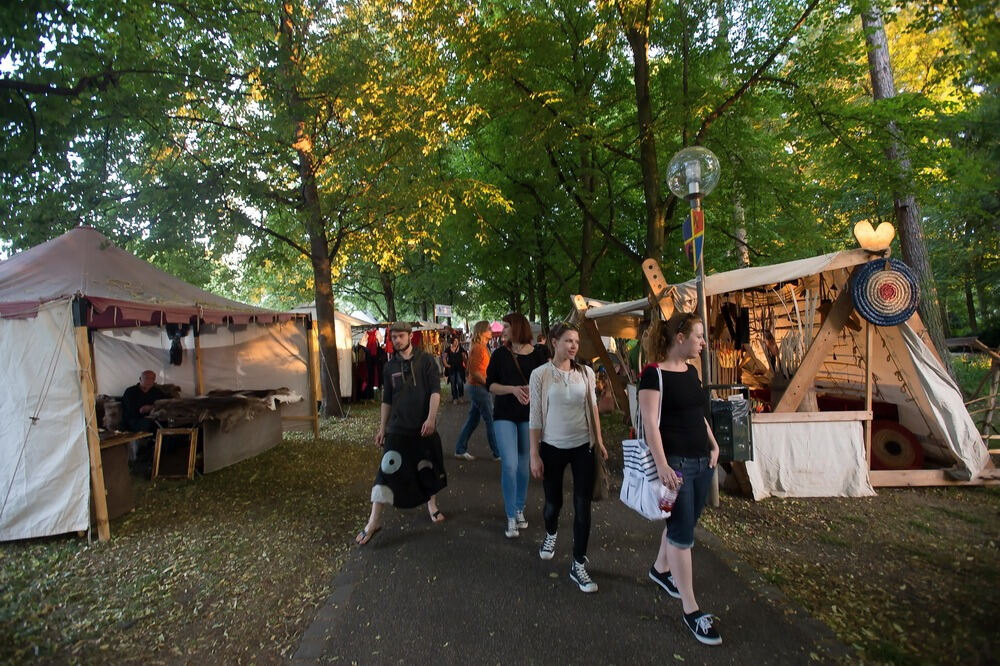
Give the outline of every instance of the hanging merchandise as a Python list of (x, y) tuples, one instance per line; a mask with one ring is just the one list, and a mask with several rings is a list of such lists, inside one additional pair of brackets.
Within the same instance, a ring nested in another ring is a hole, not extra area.
[(919, 287), (915, 274), (908, 266), (898, 259), (888, 258), (874, 260), (856, 268), (851, 278), (851, 294), (856, 310), (868, 321), (879, 326), (896, 326), (908, 320), (917, 309), (919, 297)]

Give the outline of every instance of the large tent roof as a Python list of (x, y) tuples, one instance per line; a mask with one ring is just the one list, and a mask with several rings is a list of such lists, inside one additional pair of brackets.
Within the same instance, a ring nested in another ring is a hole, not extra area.
[(92, 306), (87, 322), (90, 327), (97, 328), (173, 323), (187, 323), (195, 316), (209, 323), (285, 320), (296, 316), (239, 303), (200, 289), (117, 247), (93, 227), (77, 227), (56, 238), (19, 253), (0, 263), (0, 317), (34, 317), (40, 304), (79, 296), (86, 298)]

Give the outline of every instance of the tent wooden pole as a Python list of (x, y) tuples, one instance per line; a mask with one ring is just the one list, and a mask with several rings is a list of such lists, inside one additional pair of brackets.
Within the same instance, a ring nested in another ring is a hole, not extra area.
[(195, 322), (194, 331), (195, 380), (195, 390), (197, 396), (205, 395), (205, 390), (203, 374), (202, 359), (200, 337), (200, 322)]
[(90, 463), (92, 494), (99, 541), (106, 541), (110, 539), (110, 530), (106, 492), (97, 423), (94, 386), (92, 371), (92, 358), (87, 326), (76, 326), (75, 334), (78, 357), (79, 374), (82, 396)]
[[(865, 384), (865, 410), (872, 412), (872, 389), (873, 380), (872, 357), (873, 339), (874, 331), (872, 323), (866, 321), (865, 332), (865, 371), (866, 375)], [(870, 418), (864, 421), (865, 437), (865, 458), (869, 474), (871, 469), (872, 420)]]
[(803, 360), (774, 410), (776, 412), (793, 412), (797, 410), (808, 390), (813, 384), (815, 376), (828, 354), (835, 344), (853, 309), (853, 303), (849, 289), (845, 286), (840, 292), (820, 330), (812, 342)]
[(317, 404), (317, 347), (316, 332), (311, 318), (306, 320), (306, 332), (308, 356), (309, 394), (309, 414), (312, 422), (314, 439), (319, 439), (319, 422)]
[(586, 318), (585, 313), (588, 307), (582, 295), (574, 295), (571, 300), (576, 311), (578, 323), (582, 334), (587, 336), (597, 352), (600, 359), (606, 369), (617, 402), (627, 411), (629, 404), (626, 389), (621, 377), (615, 371), (612, 361), (603, 343), (598, 329), (594, 320)]

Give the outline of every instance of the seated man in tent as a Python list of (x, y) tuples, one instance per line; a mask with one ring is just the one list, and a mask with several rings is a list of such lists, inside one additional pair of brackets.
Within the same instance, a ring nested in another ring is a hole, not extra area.
[(133, 432), (155, 432), (158, 426), (148, 415), (152, 409), (155, 401), (171, 397), (156, 385), (156, 374), (150, 370), (144, 370), (141, 374), (137, 384), (126, 389), (122, 397), (123, 424), (126, 429)]

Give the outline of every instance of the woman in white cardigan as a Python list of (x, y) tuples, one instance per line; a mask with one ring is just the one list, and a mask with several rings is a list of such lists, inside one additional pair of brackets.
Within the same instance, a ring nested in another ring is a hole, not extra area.
[(535, 369), (531, 374), (529, 382), (530, 402), (530, 465), (532, 476), (543, 481), (545, 502), (543, 514), (546, 534), (538, 553), (542, 560), (553, 559), (556, 542), (559, 515), (562, 505), (562, 481), (567, 464), (571, 467), (573, 478), (574, 526), (573, 556), (569, 576), (584, 593), (596, 592), (598, 588), (586, 570), (586, 555), (591, 523), (591, 505), (595, 476), (594, 454), (609, 457), (602, 441), (596, 397), (596, 384), (593, 370), (577, 362), (575, 358), (579, 348), (579, 333), (573, 325), (564, 323), (554, 327), (550, 333), (553, 354), (551, 361)]

